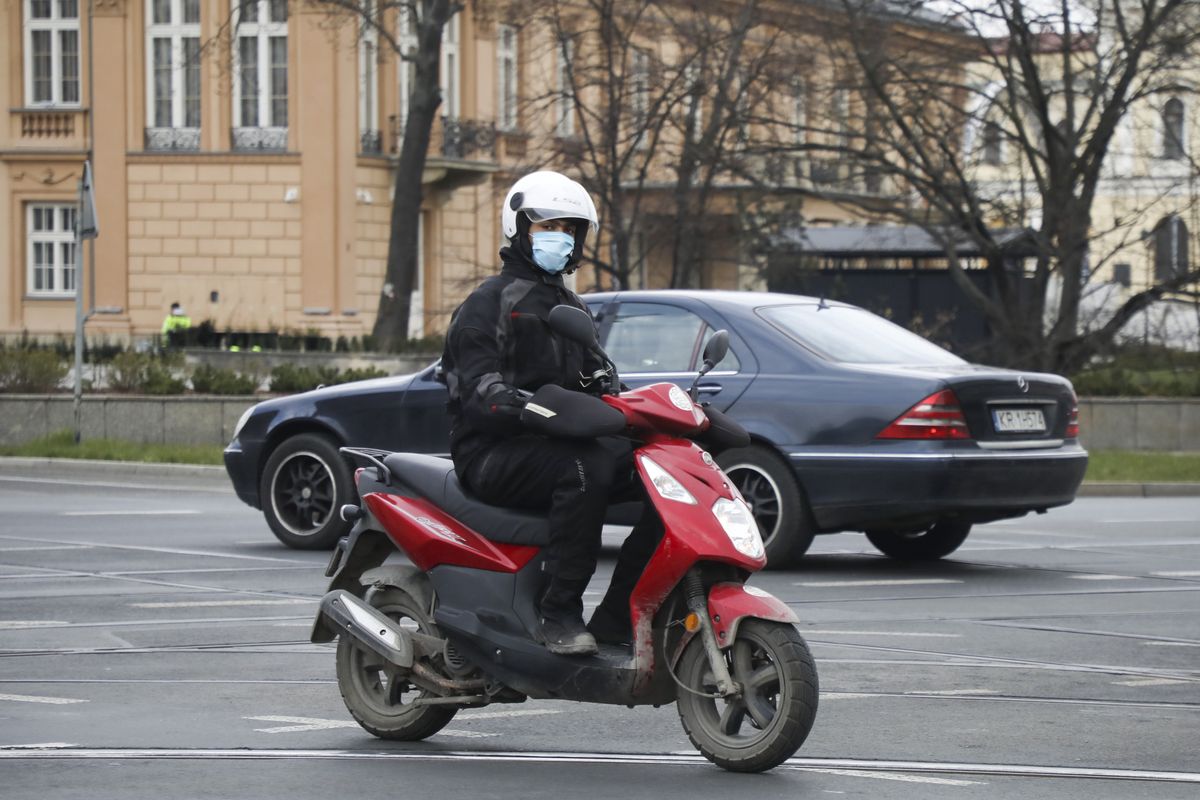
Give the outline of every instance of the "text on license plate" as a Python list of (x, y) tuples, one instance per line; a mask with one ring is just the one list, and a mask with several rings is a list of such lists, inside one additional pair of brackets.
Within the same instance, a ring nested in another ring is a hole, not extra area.
[(1046, 429), (1044, 416), (1041, 409), (1033, 408), (1024, 409), (992, 409), (995, 430), (999, 432), (1040, 432)]

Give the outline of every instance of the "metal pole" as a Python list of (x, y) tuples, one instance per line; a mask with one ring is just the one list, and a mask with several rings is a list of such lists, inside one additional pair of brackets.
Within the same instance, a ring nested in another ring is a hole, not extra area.
[(74, 391), (73, 413), (74, 417), (74, 441), (77, 446), (81, 441), (82, 364), (83, 360), (84, 312), (83, 275), (84, 277), (83, 238), (81, 229), (83, 216), (85, 181), (81, 178), (79, 182), (79, 206), (77, 210), (75, 221), (75, 312)]

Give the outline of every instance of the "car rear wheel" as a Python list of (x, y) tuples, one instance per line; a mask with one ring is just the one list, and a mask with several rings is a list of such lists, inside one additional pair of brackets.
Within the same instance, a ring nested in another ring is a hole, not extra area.
[(793, 565), (810, 547), (815, 533), (799, 482), (790, 466), (771, 449), (760, 445), (753, 445), (749, 447), (726, 450), (718, 458), (718, 462), (749, 505), (760, 530), (767, 556), (767, 569), (780, 569)]
[(349, 531), (350, 525), (339, 517), (338, 510), (342, 504), (352, 502), (354, 487), (351, 472), (331, 438), (318, 434), (302, 434), (285, 439), (272, 453), (267, 461), (260, 480), (260, 496), (265, 518), (277, 538), (287, 546), (298, 549), (328, 549)]
[(957, 520), (941, 520), (923, 531), (908, 532), (889, 530), (866, 530), (866, 537), (880, 552), (895, 559), (924, 561), (941, 559), (954, 551), (966, 540), (972, 527), (970, 523)]

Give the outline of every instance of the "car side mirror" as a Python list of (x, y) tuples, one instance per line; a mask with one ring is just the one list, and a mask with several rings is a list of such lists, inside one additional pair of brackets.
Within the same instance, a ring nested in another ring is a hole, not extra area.
[(547, 318), (547, 322), (554, 331), (582, 345), (589, 350), (599, 349), (595, 328), (592, 318), (585, 310), (569, 305), (558, 305), (551, 309)]
[(727, 355), (729, 347), (729, 335), (727, 331), (722, 329), (717, 331), (707, 342), (702, 355), (704, 364), (710, 369), (718, 364)]

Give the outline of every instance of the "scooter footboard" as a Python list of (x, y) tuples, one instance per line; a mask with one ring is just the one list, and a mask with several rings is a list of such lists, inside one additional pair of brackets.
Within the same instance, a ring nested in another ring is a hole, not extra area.
[(766, 591), (739, 583), (728, 582), (712, 585), (708, 597), (708, 607), (718, 644), (722, 648), (728, 647), (735, 641), (739, 624), (744, 618), (755, 618), (792, 624), (798, 623), (799, 619), (789, 606)]

